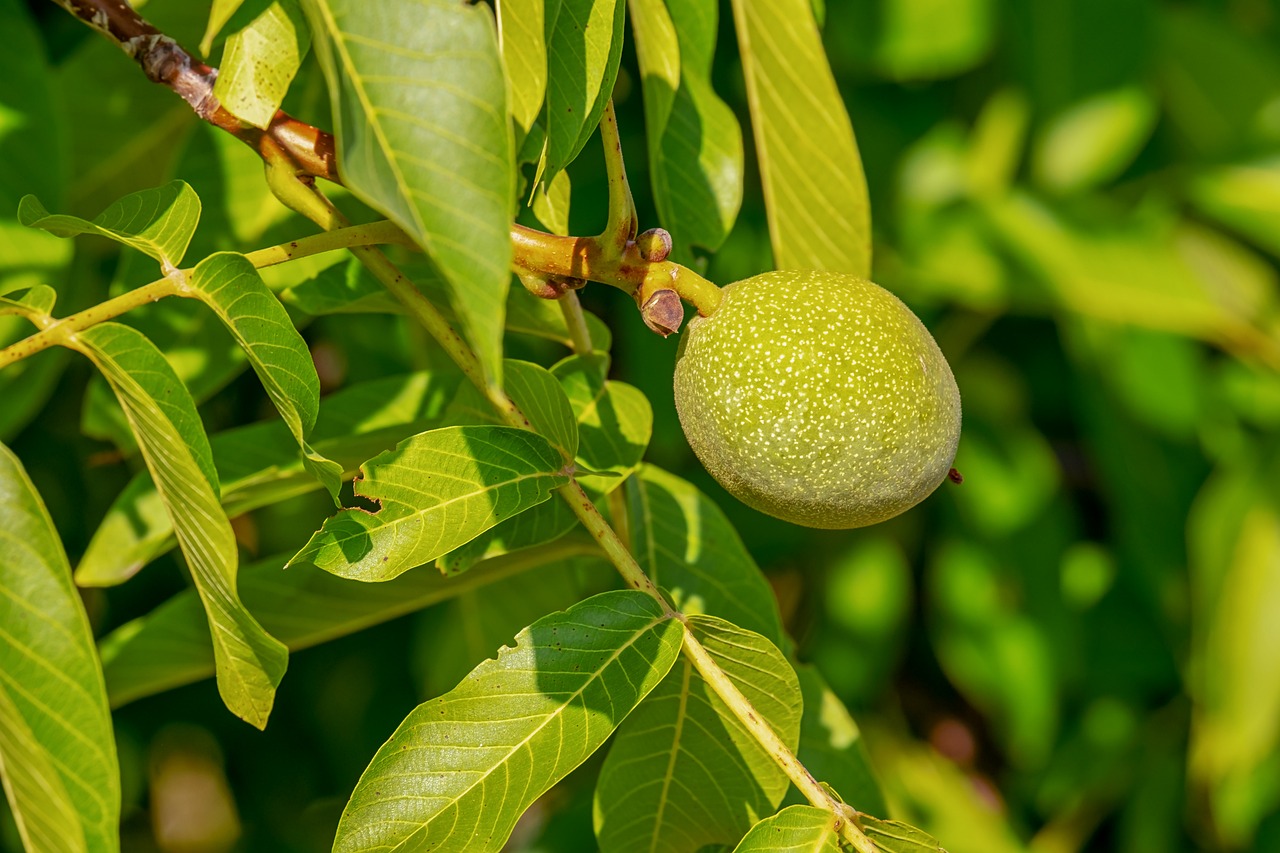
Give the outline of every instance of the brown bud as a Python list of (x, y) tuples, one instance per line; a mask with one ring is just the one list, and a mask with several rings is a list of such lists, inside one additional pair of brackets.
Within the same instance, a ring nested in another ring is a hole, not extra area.
[(680, 330), (684, 318), (684, 307), (677, 292), (667, 289), (655, 291), (641, 306), (642, 318), (649, 329), (665, 337)]
[(954, 467), (948, 471), (948, 477), (951, 482), (955, 484), (961, 484), (964, 480), (963, 475)]
[(663, 228), (654, 228), (641, 233), (636, 239), (636, 248), (641, 258), (648, 262), (658, 262), (666, 260), (672, 251), (673, 245), (672, 236)]

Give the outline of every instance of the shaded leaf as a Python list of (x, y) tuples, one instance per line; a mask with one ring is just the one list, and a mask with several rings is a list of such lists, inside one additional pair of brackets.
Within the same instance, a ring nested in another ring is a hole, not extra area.
[[(383, 848), (483, 851), (500, 851), (522, 813), (546, 790), (592, 754), (670, 669), (680, 651), (681, 624), (665, 616), (655, 600), (634, 590), (599, 594), (564, 611), (542, 618), (516, 636), (516, 647), (500, 649), (497, 658), (481, 664), (453, 691), (416, 708), (377, 754), (356, 787), (340, 821), (333, 851), (343, 853)], [(461, 731), (465, 740), (480, 745), (461, 751), (457, 745)]]
[(213, 638), (220, 693), (229, 710), (259, 728), (264, 728), (288, 659), (284, 646), (269, 636), (244, 608), (236, 593), (237, 552), (234, 534), (218, 500), (209, 447), (191, 399), (160, 352), (136, 330), (114, 323), (102, 323), (78, 334), (73, 346), (91, 359), (111, 385), (127, 417), (173, 523), (174, 530), (205, 608)]
[(860, 816), (860, 823), (865, 834), (874, 841), (878, 848), (886, 853), (945, 853), (935, 838), (924, 832), (901, 821), (881, 820), (867, 816)]
[(447, 575), (456, 575), (468, 570), (482, 560), (555, 541), (575, 528), (578, 522), (576, 517), (562, 500), (548, 500), (496, 525), (468, 542), (437, 559), (436, 566)]
[(506, 108), (506, 87), (493, 20), (489, 8), (441, 0), (394, 0), (372, 6), (355, 0), (306, 0), (317, 55), (329, 81), (342, 176), (353, 193), (397, 223), (426, 250), (451, 288), (452, 302), (463, 333), (476, 352), (491, 382), (500, 382), (501, 337), (511, 254), (509, 231), (515, 188), (513, 141)]
[[(798, 754), (801, 763), (818, 779), (832, 787), (843, 801), (860, 811), (875, 815), (887, 815), (888, 808), (873, 769), (858, 726), (840, 700), (825, 682), (816, 667), (806, 664), (795, 667), (804, 703)], [(807, 802), (794, 787), (786, 802), (801, 803)]]
[(181, 262), (200, 218), (201, 202), (189, 185), (182, 181), (173, 181), (163, 186), (132, 193), (116, 201), (92, 221), (65, 214), (50, 214), (34, 196), (25, 196), (19, 204), (19, 220), (23, 225), (44, 230), (61, 237), (70, 237), (82, 234), (98, 235), (132, 247), (158, 260), (165, 269), (176, 268)]
[(852, 126), (828, 64), (808, 0), (733, 0), (734, 17), (757, 149), (775, 264), (778, 269), (829, 269), (869, 277), (871, 269), (871, 223), (866, 184)]
[[(445, 578), (435, 571), (412, 571), (384, 584), (363, 584), (315, 571), (283, 571), (284, 555), (245, 567), (240, 574), (241, 593), (246, 604), (270, 631), (292, 650), (304, 649), (416, 611), (551, 562), (598, 553), (590, 539), (563, 540), (548, 549), (491, 559), (461, 578)], [(214, 673), (214, 656), (207, 630), (203, 630), (198, 597), (191, 591), (183, 591), (144, 616), (122, 625), (102, 640), (101, 651), (110, 702), (114, 708), (143, 697), (206, 678)]]
[(531, 428), (548, 441), (560, 452), (565, 461), (572, 461), (578, 450), (579, 444), (578, 424), (573, 410), (563, 388), (550, 371), (534, 363), (507, 359), (504, 364), (505, 389), (524, 414)]
[(1157, 106), (1152, 97), (1140, 87), (1127, 87), (1087, 98), (1054, 118), (1043, 130), (1033, 150), (1033, 170), (1040, 184), (1058, 191), (1073, 191), (1102, 184), (1118, 176), (1135, 158), (1153, 130), (1158, 116)]
[(548, 18), (547, 52), (549, 64), (546, 105), (547, 140), (544, 157), (547, 170), (551, 175), (563, 169), (575, 159), (598, 124), (613, 89), (620, 61), (626, 3), (622, 0), (561, 0), (554, 21)]
[(744, 163), (741, 130), (731, 109), (713, 91), (710, 80), (718, 13), (716, 0), (693, 0), (668, 6), (661, 0), (638, 0), (632, 4), (632, 23), (643, 82), (652, 188), (661, 220), (679, 247), (694, 243), (715, 251), (731, 231), (741, 204)]
[(833, 827), (834, 817), (833, 812), (807, 805), (793, 805), (756, 824), (734, 849), (734, 853), (840, 853), (841, 849), (838, 835)]
[(261, 13), (227, 40), (214, 87), (214, 95), (232, 114), (258, 128), (266, 128), (278, 109), (310, 45), (310, 33), (296, 0), (273, 0)]
[[(595, 796), (596, 833), (603, 853), (662, 850), (674, 853), (691, 853), (711, 843), (735, 843), (756, 821), (773, 812), (790, 784), (785, 773), (686, 659), (681, 659), (620, 728), (602, 768)], [(782, 741), (793, 749), (799, 737), (802, 699), (795, 673), (783, 655), (766, 638), (711, 616), (689, 616), (688, 627)]]
[(562, 171), (555, 174), (549, 182), (543, 181), (535, 187), (531, 207), (532, 211), (542, 225), (552, 234), (567, 235), (569, 227), (569, 213), (571, 197), (571, 181), (567, 172)]
[[(316, 450), (332, 457), (345, 471), (356, 472), (361, 463), (410, 436), (437, 425), (445, 404), (456, 388), (459, 376), (451, 374), (416, 373), (374, 380), (337, 391), (323, 399), (313, 435)], [(210, 437), (212, 456), (221, 480), (221, 501), (229, 517), (315, 490), (321, 484), (303, 470), (298, 444), (281, 421), (268, 421), (235, 428)], [(114, 501), (93, 536), (74, 574), (79, 586), (108, 586), (121, 583), (174, 545), (173, 526), (148, 472), (141, 470)]]
[(359, 508), (345, 510), (329, 519), (288, 565), (311, 565), (341, 576), (365, 581), (382, 581), (441, 556), (503, 520), (546, 500), (554, 489), (568, 481), (561, 456), (547, 440), (526, 430), (492, 426), (445, 427), (415, 436), (362, 465), (364, 476), (357, 484), (356, 494), (381, 504), (377, 514)]
[(572, 356), (556, 364), (551, 371), (564, 388), (577, 420), (579, 441), (577, 460), (579, 466), (589, 471), (613, 473), (613, 478), (582, 477), (583, 483), (607, 492), (616, 487), (639, 466), (652, 434), (653, 413), (649, 401), (638, 389), (624, 383), (606, 380), (610, 358), (602, 352), (587, 355)]
[[(573, 349), (573, 342), (560, 307), (551, 300), (540, 299), (527, 292), (523, 287), (512, 287), (510, 293), (507, 306), (507, 331), (531, 335), (552, 340), (568, 348)], [(609, 327), (594, 314), (585, 311), (586, 319), (594, 350), (606, 352), (611, 348), (612, 337)]]
[(656, 584), (672, 593), (678, 607), (686, 612), (705, 612), (761, 634), (778, 646), (784, 642), (778, 607), (770, 587), (734, 529), (715, 504), (686, 481), (653, 466), (645, 464), (626, 482), (632, 545), (637, 560)]
[(307, 440), (317, 417), (320, 386), (318, 376), (307, 346), (283, 307), (262, 281), (256, 269), (242, 254), (222, 252), (207, 257), (198, 264), (189, 279), (194, 294), (214, 310), (245, 353), (276, 408), (302, 449), (304, 466), (328, 489), (336, 503), (342, 476), (342, 468), (310, 447)]
[(72, 584), (69, 565), (50, 515), (18, 459), (7, 447), (0, 445), (0, 633), (0, 772), (19, 835), (28, 851), (118, 851), (119, 845), (120, 782), (115, 743), (102, 675), (87, 615)]

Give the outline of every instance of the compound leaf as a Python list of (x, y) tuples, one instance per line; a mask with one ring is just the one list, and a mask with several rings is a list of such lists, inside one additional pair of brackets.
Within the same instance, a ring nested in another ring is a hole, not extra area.
[(119, 843), (120, 782), (115, 743), (102, 675), (87, 616), (72, 582), (68, 562), (49, 513), (16, 456), (0, 444), (0, 776), (25, 849), (51, 851), (118, 851)]
[[(596, 835), (603, 853), (662, 850), (674, 853), (693, 853), (708, 844), (733, 843), (765, 815), (772, 814), (790, 784), (785, 773), (686, 659), (681, 660), (620, 729), (599, 776), (595, 799)], [(712, 616), (689, 616), (689, 628), (761, 716), (792, 749), (799, 738), (802, 700), (796, 675), (782, 653), (764, 637)]]
[(688, 482), (651, 465), (644, 465), (626, 482), (631, 524), (631, 537), (636, 558), (655, 583), (671, 592), (682, 610), (708, 612), (765, 636), (777, 646), (783, 643), (782, 621), (771, 588), (730, 523), (716, 505)]
[(497, 658), (481, 663), (456, 689), (413, 710), (375, 757), (358, 783), (340, 821), (333, 851), (343, 853), (381, 849), (451, 851), (500, 851), (520, 816), (538, 797), (593, 753), (673, 666), (682, 642), (681, 624), (665, 615), (659, 603), (643, 593), (628, 590), (603, 593), (539, 620), (516, 636), (515, 647), (499, 649)]

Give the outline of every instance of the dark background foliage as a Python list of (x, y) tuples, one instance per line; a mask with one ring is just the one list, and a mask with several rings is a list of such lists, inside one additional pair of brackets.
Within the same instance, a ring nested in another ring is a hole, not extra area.
[[(819, 533), (765, 518), (728, 498), (691, 457), (675, 416), (670, 379), (677, 343), (651, 335), (622, 295), (593, 286), (582, 297), (614, 330), (614, 374), (646, 391), (656, 412), (649, 459), (692, 480), (724, 508), (774, 585), (801, 659), (815, 662), (860, 721), (892, 808), (960, 852), (1280, 850), (1280, 507), (1274, 475), (1280, 440), (1280, 376), (1260, 362), (1242, 323), (1276, 332), (1276, 264), (1280, 251), (1280, 4), (1263, 0), (827, 0), (823, 38), (861, 145), (875, 219), (876, 279), (918, 311), (951, 361), (966, 403), (958, 466), (965, 478), (903, 517), (867, 530)], [(124, 784), (126, 851), (327, 850), (340, 809), (371, 755), (416, 702), (443, 690), (537, 614), (565, 605), (499, 585), (499, 616), (478, 620), (461, 599), (293, 656), (268, 730), (261, 734), (228, 715), (209, 681), (132, 703), (115, 714)], [(120, 194), (180, 176), (196, 186), (206, 206), (198, 251), (257, 246), (313, 230), (300, 220), (266, 214), (235, 195), (259, 176), (251, 154), (228, 155), (238, 171), (201, 175), (209, 149), (226, 144), (114, 50), (49, 2), (29, 3), (30, 41), (11, 61), (30, 97), (47, 104), (51, 144), (41, 164), (0, 164), (0, 200), (9, 216), (22, 193), (35, 192), (52, 208), (91, 216)], [(80, 426), (90, 366), (49, 351), (27, 368), (51, 373), (41, 399), (27, 401), (0, 380), (0, 434), (26, 462), (74, 562), (131, 471), (101, 425)], [(327, 391), (441, 357), (401, 319), (376, 315), (320, 319), (305, 330)], [(517, 831), (511, 850), (589, 850), (594, 758), (539, 803)], [(80, 308), (139, 278), (111, 245), (88, 240), (54, 259), (63, 308)], [(748, 132), (746, 196), (735, 230), (706, 268), (722, 284), (771, 267), (765, 215)], [(144, 612), (188, 583), (171, 554), (122, 587), (85, 593), (99, 635)], [(315, 493), (250, 513), (236, 523), (248, 555), (290, 550), (331, 511)], [(658, 224), (648, 185), (638, 68), (629, 45), (615, 98), (642, 227)], [(271, 414), (251, 373), (214, 392), (200, 408), (210, 433)], [(606, 211), (603, 167), (592, 147), (573, 167), (572, 233), (598, 232)], [(728, 9), (723, 9), (713, 85), (750, 127)], [(145, 13), (191, 47), (204, 29), (205, 4), (154, 0)], [(285, 106), (323, 127), (327, 119), (320, 74), (309, 59)], [(0, 849), (18, 850), (11, 822), (0, 822)]]

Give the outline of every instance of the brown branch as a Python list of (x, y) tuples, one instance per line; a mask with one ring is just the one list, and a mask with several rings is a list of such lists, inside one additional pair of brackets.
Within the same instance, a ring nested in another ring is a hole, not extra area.
[(243, 121), (224, 108), (212, 92), (218, 71), (199, 61), (170, 37), (163, 34), (142, 17), (124, 0), (53, 0), (59, 5), (115, 43), (141, 66), (148, 79), (167, 87), (183, 98), (200, 118), (229, 133), (249, 146), (269, 163), (285, 159), (302, 178), (320, 177), (339, 184), (334, 136), (295, 118), (280, 109), (264, 130)]

